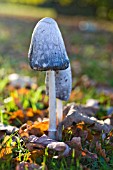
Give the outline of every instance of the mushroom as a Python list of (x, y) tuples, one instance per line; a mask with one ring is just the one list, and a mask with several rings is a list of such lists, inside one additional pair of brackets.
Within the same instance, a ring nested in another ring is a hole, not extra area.
[[(62, 120), (63, 116), (63, 106), (62, 101), (67, 101), (69, 99), (72, 87), (72, 79), (71, 72), (70, 63), (68, 68), (64, 70), (60, 70), (55, 72), (55, 84), (56, 90), (57, 106), (57, 121), (58, 125)], [(45, 81), (46, 85), (46, 94), (49, 95), (49, 75), (47, 71), (46, 73), (46, 77)], [(63, 135), (59, 134), (60, 138), (61, 141), (62, 136)]]
[(61, 33), (55, 20), (51, 18), (44, 18), (38, 22), (34, 29), (32, 36), (30, 47), (28, 55), (30, 65), (32, 69), (39, 71), (48, 71), (49, 87), (49, 137), (55, 139), (56, 129), (56, 101), (55, 82), (55, 71), (59, 70), (63, 70), (68, 68), (69, 64), (69, 60), (67, 55), (64, 43)]

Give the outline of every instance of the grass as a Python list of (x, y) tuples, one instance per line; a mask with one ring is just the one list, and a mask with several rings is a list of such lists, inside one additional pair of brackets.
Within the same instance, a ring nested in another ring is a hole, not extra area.
[[(113, 85), (113, 80), (112, 76), (113, 72), (112, 61), (113, 56), (112, 41), (113, 33), (111, 32), (104, 31), (102, 30), (98, 32), (84, 32), (80, 31), (77, 27), (77, 25), (73, 26), (69, 25), (65, 26), (65, 22), (63, 19), (61, 23), (61, 21), (59, 21), (59, 25), (61, 29), (63, 36), (65, 40), (66, 46), (72, 65), (73, 78), (74, 77), (78, 78), (82, 75), (85, 74), (89, 76), (89, 78), (90, 78), (100, 83), (106, 83), (112, 85)], [(41, 77), (37, 75), (43, 75), (43, 80), (44, 78), (44, 73), (38, 73), (31, 70), (28, 65), (27, 55), (29, 47), (31, 36), (32, 31), (37, 21), (38, 20), (30, 20), (5, 17), (1, 17), (0, 20), (0, 29), (1, 35), (0, 40), (1, 44), (0, 49), (0, 64), (2, 67), (2, 72), (4, 68), (6, 73), (10, 73), (15, 72), (19, 72), (20, 74), (29, 75)], [(6, 70), (5, 68), (10, 68)]]
[[(113, 162), (112, 151), (111, 154), (111, 159), (108, 165), (101, 155), (99, 156), (97, 160), (94, 160), (86, 158), (85, 159), (80, 157), (81, 158), (76, 159), (75, 156), (75, 154), (72, 154), (72, 156), (66, 158), (62, 158), (58, 160), (50, 157), (47, 149), (45, 149), (45, 153), (43, 157), (38, 156), (34, 155), (35, 161), (35, 163), (40, 164), (42, 164), (42, 169), (45, 169), (47, 164), (49, 170), (53, 169), (56, 170), (60, 169), (61, 170), (73, 170), (77, 169), (78, 170), (82, 170), (85, 168), (89, 168), (92, 170), (99, 169), (103, 170), (107, 170), (108, 168), (111, 170), (113, 167)], [(31, 155), (29, 151), (25, 146), (25, 143), (23, 142), (22, 141), (17, 134), (12, 134), (9, 138), (7, 135), (4, 139), (4, 146), (2, 146), (1, 154), (5, 152), (4, 151), (3, 148), (8, 150), (5, 151), (6, 157), (5, 155), (4, 159), (0, 159), (1, 166), (1, 170), (3, 170), (7, 168), (7, 170), (13, 170), (18, 162), (22, 162), (22, 161), (26, 162), (28, 161), (29, 163), (29, 157), (31, 157)], [(17, 142), (13, 142), (13, 149), (11, 149), (12, 147), (12, 138), (14, 139), (15, 137), (16, 141)], [(102, 145), (106, 147), (106, 144), (104, 144)], [(32, 154), (32, 158), (33, 160), (33, 156)], [(6, 161), (7, 159), (7, 163), (6, 165)], [(75, 150), (74, 152), (76, 152)], [(83, 164), (83, 168), (82, 166)]]
[(19, 17), (27, 17), (34, 18), (32, 17), (38, 18), (47, 17), (45, 16), (54, 17), (52, 18), (56, 17), (56, 13), (53, 9), (49, 8), (44, 9), (40, 7), (30, 6), (23, 5), (17, 4), (4, 3), (0, 3), (0, 15), (14, 16)]

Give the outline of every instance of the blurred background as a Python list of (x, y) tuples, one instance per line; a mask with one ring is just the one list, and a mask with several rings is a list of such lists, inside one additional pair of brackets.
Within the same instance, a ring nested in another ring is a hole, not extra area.
[(113, 86), (113, 0), (62, 0), (0, 0), (0, 67), (0, 72), (1, 82), (3, 82), (3, 79), (13, 73), (15, 73), (24, 76), (36, 77), (36, 81), (38, 82), (38, 86), (44, 84), (44, 79), (45, 73), (41, 73), (37, 72), (31, 70), (28, 63), (27, 55), (29, 47), (32, 32), (35, 25), (41, 17), (53, 17), (57, 21), (62, 33), (66, 46), (67, 51), (71, 62), (73, 79), (73, 84), (78, 81), (82, 78), (87, 80), (90, 79), (99, 84), (101, 83), (106, 85)]

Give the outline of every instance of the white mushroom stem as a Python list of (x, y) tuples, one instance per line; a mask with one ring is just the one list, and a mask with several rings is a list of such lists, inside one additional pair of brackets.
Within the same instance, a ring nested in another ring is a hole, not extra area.
[[(63, 107), (62, 100), (58, 99), (57, 100), (57, 124), (60, 125), (58, 124), (62, 121), (63, 117)], [(58, 131), (57, 138), (57, 139), (61, 141), (62, 139), (62, 131), (60, 131), (59, 133)]]
[(63, 117), (63, 107), (62, 100), (58, 99), (57, 100), (57, 122), (58, 124), (62, 121)]
[(53, 71), (48, 71), (49, 75), (49, 137), (53, 139), (57, 138), (56, 137), (56, 97), (55, 82), (55, 72)]

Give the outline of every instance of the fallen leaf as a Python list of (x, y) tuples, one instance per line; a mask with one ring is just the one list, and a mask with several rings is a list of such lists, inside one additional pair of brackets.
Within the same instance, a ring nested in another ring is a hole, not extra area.
[(29, 136), (28, 129), (29, 125), (26, 123), (24, 124), (20, 127), (18, 132), (21, 137), (24, 138), (28, 138)]
[(29, 117), (33, 117), (34, 115), (34, 114), (32, 109), (28, 109), (26, 112), (26, 116)]
[(99, 109), (92, 106), (81, 105), (77, 105), (75, 103), (71, 103), (67, 104), (64, 108), (63, 113), (65, 117), (73, 106), (73, 109), (77, 110), (85, 115), (89, 116), (92, 117), (90, 116), (95, 116), (95, 115)]
[(40, 166), (36, 164), (31, 163), (33, 164), (26, 162), (22, 162), (20, 163), (16, 166), (16, 170), (26, 170), (24, 169), (31, 170), (39, 170)]
[(18, 126), (26, 121), (23, 119), (25, 119), (25, 115), (22, 110), (18, 110), (14, 112), (10, 112), (10, 119), (9, 120), (10, 124), (14, 124), (14, 125)]
[(10, 147), (3, 147), (5, 148), (0, 148), (0, 158), (5, 159), (7, 160), (7, 156), (11, 154), (12, 154), (12, 149), (14, 148)]
[(26, 136), (24, 137), (28, 137), (30, 135), (40, 136), (46, 133), (47, 133), (49, 125), (49, 124), (48, 120), (44, 120), (46, 121), (39, 122), (35, 121), (36, 122), (27, 121), (29, 122), (24, 124), (20, 127), (19, 132), (20, 136), (22, 137)]
[(79, 137), (73, 137), (71, 141), (71, 144), (75, 146), (79, 149), (81, 150), (82, 149), (81, 138)]
[(40, 136), (42, 137), (37, 137), (34, 135), (29, 136), (28, 141), (28, 142), (42, 144), (40, 145), (46, 146), (52, 142), (54, 142), (56, 141), (50, 138), (44, 134), (45, 135)]
[(63, 156), (67, 156), (69, 153), (70, 149), (68, 145), (66, 143), (62, 142), (58, 142), (52, 139), (45, 135), (41, 136), (42, 137), (37, 137), (33, 135), (31, 135), (28, 140), (29, 144), (28, 142), (28, 147), (29, 145), (30, 149), (33, 149), (33, 145), (32, 145), (33, 143), (38, 145), (36, 145), (36, 146), (42, 149), (43, 149), (43, 146), (49, 148), (47, 149), (51, 149), (51, 150), (59, 152), (60, 153), (53, 158), (58, 158)]
[(27, 95), (29, 93), (29, 89), (23, 88), (21, 88), (17, 90), (18, 94), (21, 95)]
[(73, 136), (80, 137), (82, 138), (82, 141), (89, 140), (87, 141), (91, 141), (93, 138), (93, 134), (92, 136), (91, 131), (90, 127), (89, 127), (83, 122), (79, 123), (78, 123), (74, 126), (72, 126), (72, 132)]
[(79, 100), (81, 100), (83, 97), (83, 92), (79, 89), (81, 88), (78, 88), (74, 89), (71, 93), (70, 97), (70, 101), (73, 102)]
[(68, 145), (63, 142), (52, 142), (46, 146), (48, 147), (46, 148), (53, 150), (53, 151), (57, 151), (60, 153), (56, 156), (53, 157), (55, 158), (59, 158), (64, 156), (68, 156), (68, 155), (70, 151), (70, 149)]
[(27, 120), (30, 121), (28, 120), (34, 121), (38, 120), (39, 122), (39, 119), (41, 123), (43, 119), (48, 116), (48, 110), (47, 109), (43, 110), (38, 110), (40, 109), (34, 110), (32, 108), (28, 108), (27, 110), (26, 108), (25, 114), (26, 122)]
[(0, 140), (3, 139), (6, 132), (5, 131), (1, 131), (0, 129)]
[(93, 159), (97, 159), (97, 155), (94, 153), (89, 152), (87, 149), (84, 149), (82, 148), (81, 139), (80, 137), (73, 137), (71, 141), (68, 142), (68, 143), (70, 147), (75, 149), (75, 156), (77, 159), (80, 155), (84, 157)]
[(99, 120), (94, 117), (90, 117), (86, 115), (85, 115), (78, 109), (74, 109), (74, 107), (72, 106), (69, 111), (67, 115), (62, 122), (59, 123), (58, 127), (58, 137), (60, 140), (61, 136), (59, 136), (61, 134), (62, 130), (63, 127), (64, 129), (69, 127), (73, 125), (73, 124), (77, 124), (78, 123), (83, 122), (88, 125), (90, 126), (90, 128), (96, 131), (101, 132), (103, 131), (105, 133), (109, 133), (113, 127), (113, 126), (105, 124), (103, 120)]
[(81, 154), (82, 150), (81, 137), (73, 137), (71, 141), (66, 142), (72, 149), (73, 150), (74, 148), (75, 152), (75, 157), (78, 158)]
[(44, 156), (45, 150), (39, 149), (37, 149), (30, 152), (31, 153), (29, 158), (34, 162), (35, 162), (37, 158), (42, 157)]
[(96, 149), (99, 155), (103, 157), (107, 163), (108, 161), (109, 163), (109, 157), (107, 157), (105, 150), (106, 149), (102, 149), (101, 142), (100, 144), (97, 140), (96, 145)]
[[(5, 134), (5, 133), (9, 135), (10, 134), (14, 133), (14, 132), (18, 131), (18, 128), (14, 126), (8, 125), (7, 125), (0, 123), (0, 134), (4, 134)], [(3, 132), (4, 133), (2, 133), (2, 132)]]
[(46, 131), (48, 131), (49, 125), (49, 121), (45, 121), (41, 122), (34, 122), (34, 124), (33, 125), (28, 127), (28, 133), (31, 135), (41, 136), (41, 135), (45, 134)]
[(82, 156), (88, 158), (95, 159), (99, 158), (97, 156), (97, 154), (89, 152), (87, 149), (84, 149), (82, 152)]
[(33, 151), (37, 149), (38, 151), (38, 149), (42, 149), (46, 148), (42, 145), (37, 143), (27, 143), (26, 146), (27, 147), (29, 151)]

